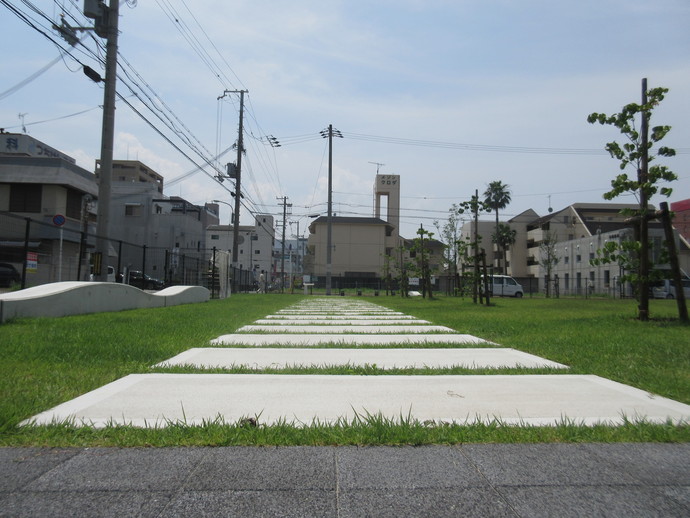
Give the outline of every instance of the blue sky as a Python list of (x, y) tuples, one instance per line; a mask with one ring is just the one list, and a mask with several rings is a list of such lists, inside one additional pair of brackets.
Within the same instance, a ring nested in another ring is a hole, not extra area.
[[(671, 88), (653, 121), (674, 126), (664, 143), (682, 152), (663, 162), (679, 175), (671, 201), (690, 198), (690, 2), (683, 0), (607, 0), (567, 2), (548, 0), (467, 0), (291, 1), (250, 0), (224, 1), (155, 0), (121, 5), (120, 53), (139, 75), (134, 81), (147, 84), (178, 120), (211, 157), (236, 140), (238, 109), (236, 94), (217, 102), (224, 89), (248, 89), (243, 189), (253, 210), (279, 213), (277, 197), (288, 196), (296, 217), (325, 210), (327, 169), (326, 142), (317, 133), (331, 123), (346, 136), (334, 142), (334, 210), (341, 215), (371, 215), (375, 162), (383, 163), (381, 173), (401, 175), (403, 205), (402, 234), (411, 236), (420, 223), (431, 229), (434, 219), (444, 220), (448, 209), (497, 179), (511, 186), (513, 201), (506, 211), (506, 217), (532, 208), (540, 214), (577, 202), (599, 202), (619, 168), (606, 153), (566, 154), (548, 149), (602, 150), (607, 141), (620, 138), (614, 129), (586, 124), (589, 112), (616, 112), (627, 102), (639, 102), (641, 77), (647, 77), (650, 85)], [(0, 5), (0, 42), (4, 50), (0, 68), (0, 127), (21, 132), (20, 112), (31, 135), (75, 157), (88, 170), (99, 155), (102, 88), (87, 79), (76, 62), (67, 56), (34, 80), (10, 94), (3, 94), (60, 55), (56, 46)], [(175, 181), (196, 167), (121, 102), (117, 109), (115, 158), (139, 159), (165, 176), (168, 195), (180, 195), (195, 203), (230, 198), (227, 190), (200, 171)], [(64, 13), (78, 18), (82, 2), (36, 0), (32, 3), (52, 21)], [(213, 73), (180, 33), (183, 26), (216, 64)], [(88, 52), (73, 51), (80, 61), (100, 71), (100, 65)], [(158, 126), (163, 127), (135, 97), (127, 99)], [(273, 135), (284, 145), (275, 149), (267, 145), (264, 136)], [(27, 5), (18, 0), (7, 0), (26, 13)], [(127, 97), (130, 91), (120, 82), (118, 90)], [(171, 137), (187, 153), (192, 154), (178, 138)], [(453, 146), (411, 144), (447, 142)], [(82, 114), (42, 123), (85, 110)], [(492, 146), (492, 150), (477, 150), (476, 146)], [(634, 202), (632, 195), (616, 201)]]

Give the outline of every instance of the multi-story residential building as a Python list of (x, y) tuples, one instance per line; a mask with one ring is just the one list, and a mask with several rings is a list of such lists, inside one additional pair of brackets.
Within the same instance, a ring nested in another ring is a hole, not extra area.
[[(274, 241), (275, 237), (274, 230), (274, 217), (267, 214), (255, 214), (254, 226), (239, 226), (238, 253), (238, 267), (243, 270), (249, 270), (257, 281), (262, 270), (268, 276), (272, 270)], [(207, 254), (214, 249), (232, 256), (233, 248), (234, 225), (209, 225), (206, 230)], [(209, 204), (212, 208), (215, 204)]]
[[(163, 197), (164, 177), (140, 161), (114, 160), (111, 184), (111, 199), (109, 236), (111, 240), (111, 264), (119, 266), (119, 271), (144, 270), (148, 274), (170, 283), (198, 283), (206, 269), (206, 227), (218, 224), (218, 206), (213, 204), (195, 205), (179, 197)], [(101, 173), (98, 161), (96, 166), (97, 176)], [(118, 242), (125, 242), (126, 246), (119, 246)]]
[[(621, 243), (633, 239), (633, 228), (625, 221), (627, 217), (620, 212), (625, 209), (637, 209), (637, 204), (576, 203), (544, 217), (529, 219), (536, 214), (532, 211), (528, 211), (509, 221), (509, 225), (517, 231), (516, 243), (508, 250), (508, 274), (513, 276), (541, 291), (546, 290), (547, 272), (545, 265), (549, 254), (553, 256), (550, 280), (552, 289), (557, 289), (562, 293), (572, 293), (583, 294), (587, 292), (630, 295), (632, 291), (631, 285), (620, 285), (619, 278), (626, 273), (622, 264), (592, 264), (592, 260), (599, 257), (599, 251), (609, 242)], [(665, 238), (661, 224), (656, 221), (650, 221), (651, 260), (663, 269), (669, 266), (660, 264), (663, 243)], [(676, 248), (680, 253), (681, 268), (687, 270), (690, 260), (690, 250), (686, 239), (676, 235)], [(547, 240), (551, 242), (550, 252), (546, 244)]]
[(85, 254), (88, 244), (82, 238), (82, 230), (92, 234), (95, 229), (92, 202), (97, 196), (98, 188), (94, 174), (76, 165), (74, 159), (25, 134), (0, 133), (0, 211), (37, 221), (38, 224), (29, 225), (23, 220), (7, 216), (0, 219), (0, 261), (12, 263), (21, 272), (27, 259), (27, 251), (35, 260), (36, 268), (31, 268), (26, 278), (26, 287), (65, 279), (88, 278), (89, 270)]
[[(90, 272), (90, 253), (94, 250), (98, 192), (97, 175), (77, 166), (74, 159), (27, 135), (2, 133), (0, 137), (0, 210), (39, 222), (29, 226), (29, 241), (25, 239), (27, 225), (23, 220), (6, 216), (0, 222), (0, 261), (13, 263), (20, 271), (27, 261), (26, 252), (34, 253), (38, 268), (32, 268), (26, 278), (28, 286), (61, 280), (88, 279)], [(199, 282), (201, 274), (205, 269), (206, 226), (218, 223), (218, 207), (193, 205), (181, 198), (167, 198), (163, 196), (163, 177), (139, 161), (115, 161), (113, 167), (108, 256), (108, 265), (122, 273), (128, 270), (143, 270), (150, 275), (172, 282)], [(185, 254), (194, 256), (185, 264)]]

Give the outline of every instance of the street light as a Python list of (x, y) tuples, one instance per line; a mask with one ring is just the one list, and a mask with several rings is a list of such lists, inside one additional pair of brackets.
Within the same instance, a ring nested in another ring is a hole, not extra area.
[(231, 211), (230, 212), (230, 221), (229, 225), (233, 225), (234, 223), (234, 215), (233, 208), (232, 204), (229, 203), (221, 200), (211, 200), (215, 203), (219, 203), (224, 204), (230, 207)]

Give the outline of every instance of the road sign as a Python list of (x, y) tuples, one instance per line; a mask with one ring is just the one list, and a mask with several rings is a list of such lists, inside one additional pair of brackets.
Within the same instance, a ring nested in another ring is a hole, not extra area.
[(52, 219), (53, 223), (57, 226), (62, 226), (65, 224), (66, 220), (65, 216), (64, 216), (60, 214), (56, 214)]

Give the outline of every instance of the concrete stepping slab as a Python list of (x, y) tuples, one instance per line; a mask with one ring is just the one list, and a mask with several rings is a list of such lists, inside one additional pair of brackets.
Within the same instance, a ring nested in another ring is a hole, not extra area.
[[(277, 331), (284, 333), (312, 333), (317, 334), (326, 333), (331, 334), (352, 333), (354, 328), (350, 325), (292, 325), (286, 326), (264, 325), (247, 325), (238, 329), (236, 333), (259, 333), (264, 332), (273, 333)], [(357, 327), (356, 332), (359, 333), (402, 334), (408, 333), (412, 334), (431, 333), (457, 333), (452, 329), (444, 326), (430, 325), (362, 325)]]
[(586, 425), (623, 423), (624, 419), (663, 423), (667, 421), (687, 423), (690, 419), (690, 406), (650, 394), (645, 391), (591, 375), (522, 375), (446, 376), (367, 376), (184, 374), (132, 374), (42, 413), (22, 423), (48, 424), (70, 420), (74, 423), (103, 427), (109, 424), (127, 424), (139, 427), (164, 427), (172, 422), (194, 425), (216, 420), (232, 424), (246, 417), (256, 417), (260, 424), (273, 424), (282, 420), (295, 424), (326, 423), (370, 414), (379, 415), (395, 421), (409, 417), (421, 421), (468, 423), (498, 421), (518, 425), (554, 425), (566, 421)]
[(192, 348), (155, 366), (161, 367), (180, 366), (185, 365), (200, 368), (224, 368), (243, 367), (255, 369), (298, 367), (355, 366), (375, 365), (381, 369), (406, 368), (450, 368), (454, 367), (475, 368), (554, 368), (567, 369), (565, 365), (510, 348), (416, 349), (363, 349), (267, 348)]
[(402, 344), (411, 345), (444, 344), (471, 345), (496, 345), (496, 344), (468, 334), (452, 334), (448, 333), (436, 334), (310, 334), (287, 333), (280, 334), (231, 334), (223, 335), (210, 341), (210, 345), (279, 346), (315, 346), (331, 344), (357, 346), (385, 346)]
[(314, 318), (294, 320), (295, 319), (270, 319), (269, 318), (256, 320), (252, 325), (275, 326), (282, 326), (287, 325), (291, 326), (336, 325), (359, 326), (380, 326), (401, 325), (405, 326), (425, 324), (430, 324), (430, 322), (423, 320), (399, 319), (358, 318), (354, 319), (344, 318), (346, 319), (318, 319)]
[(275, 314), (282, 315), (357, 315), (396, 315), (400, 316), (404, 313), (395, 311), (386, 311), (374, 309), (370, 310), (344, 310), (336, 308), (325, 308), (321, 310), (315, 309), (306, 309), (300, 310), (294, 309), (278, 310)]
[(420, 323), (428, 321), (407, 315), (347, 315), (318, 315), (301, 314), (297, 315), (267, 315), (261, 320), (289, 320), (293, 321), (308, 320), (326, 321), (337, 320), (362, 320), (375, 319), (380, 321), (395, 320), (415, 321)]

